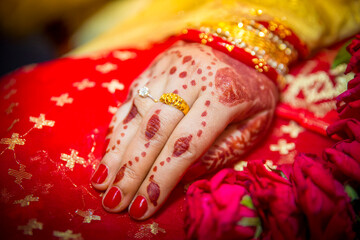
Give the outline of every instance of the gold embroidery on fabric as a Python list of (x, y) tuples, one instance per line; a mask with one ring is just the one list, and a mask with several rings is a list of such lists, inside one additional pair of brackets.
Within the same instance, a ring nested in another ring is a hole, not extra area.
[(81, 240), (83, 239), (80, 232), (76, 234), (72, 232), (74, 231), (70, 230), (66, 230), (65, 232), (57, 231), (53, 231), (53, 236), (60, 238), (60, 240)]
[(56, 106), (61, 106), (61, 107), (65, 105), (66, 104), (71, 104), (73, 102), (73, 98), (69, 97), (69, 94), (67, 93), (62, 94), (61, 96), (57, 97), (51, 97), (51, 101), (55, 101), (56, 102)]
[(19, 134), (17, 133), (13, 133), (11, 137), (12, 138), (3, 138), (0, 140), (0, 144), (8, 144), (9, 146), (8, 145), (7, 149), (14, 150), (16, 145), (24, 145), (26, 141), (27, 140), (19, 138)]
[(84, 218), (83, 223), (91, 223), (92, 220), (101, 220), (101, 217), (97, 215), (93, 215), (94, 211), (95, 210), (89, 209), (87, 211), (83, 211), (78, 209), (74, 212)]
[(73, 86), (77, 88), (80, 92), (81, 91), (87, 88), (91, 88), (95, 86), (95, 82), (90, 81), (87, 79), (83, 79), (81, 82), (77, 82), (73, 83)]
[(61, 153), (60, 159), (67, 162), (66, 165), (70, 170), (73, 170), (75, 163), (82, 164), (82, 165), (85, 164), (85, 159), (81, 157), (78, 156), (79, 152), (73, 149), (70, 149), (71, 153), (70, 155), (64, 154), (66, 153)]
[(285, 134), (289, 134), (291, 138), (297, 138), (299, 134), (300, 133), (304, 131), (304, 128), (300, 126), (294, 121), (290, 121), (288, 125), (282, 125), (280, 129)]
[(6, 100), (10, 98), (12, 95), (16, 94), (17, 90), (15, 89), (11, 89), (9, 93), (3, 97), (5, 98), (3, 99), (7, 99)]
[[(355, 76), (352, 74), (343, 75), (344, 66), (339, 65), (338, 67), (330, 71), (331, 75), (335, 76), (335, 86), (327, 73), (323, 71), (309, 74), (298, 74), (297, 76), (287, 75), (286, 79), (289, 84), (287, 88), (282, 94), (281, 101), (290, 105), (296, 108), (304, 108), (314, 113), (315, 117), (323, 117), (331, 110), (336, 109), (336, 100), (334, 98), (346, 90), (348, 81), (349, 81)], [(303, 98), (298, 98), (299, 94), (302, 94)]]
[(277, 167), (273, 162), (272, 160), (266, 160), (264, 164), (265, 168), (269, 171), (272, 171), (276, 169)]
[(9, 191), (5, 188), (1, 190), (1, 201), (5, 203), (9, 202), (10, 198), (11, 198), (15, 195), (13, 195), (9, 192), (7, 192)]
[(117, 80), (118, 79), (114, 79), (110, 82), (104, 83), (102, 83), (102, 87), (107, 88), (110, 93), (115, 93), (116, 90), (122, 90), (124, 89), (124, 85)]
[(20, 104), (17, 102), (12, 102), (9, 106), (5, 111), (7, 115), (11, 114), (13, 112), (13, 108), (18, 106)]
[(7, 129), (7, 131), (9, 131), (13, 128), (16, 123), (20, 121), (19, 119), (14, 119), (14, 120), (11, 124)]
[(15, 204), (20, 204), (21, 207), (25, 207), (30, 205), (30, 201), (31, 202), (39, 201), (39, 197), (33, 197), (33, 194), (29, 195), (27, 195), (24, 199), (16, 200), (12, 203)]
[(8, 169), (8, 175), (15, 177), (15, 181), (14, 182), (20, 186), (21, 188), (22, 186), (21, 184), (23, 179), (31, 180), (32, 174), (25, 172), (25, 170), (26, 166), (21, 164), (20, 165), (20, 170)]
[(115, 114), (118, 108), (117, 107), (109, 106), (108, 108), (108, 112), (112, 114)]
[(22, 230), (24, 235), (33, 235), (33, 230), (36, 229), (42, 230), (43, 228), (43, 223), (39, 222), (35, 219), (30, 219), (27, 225), (20, 226), (19, 225), (17, 229), (20, 230)]
[(7, 90), (11, 87), (16, 83), (16, 80), (15, 79), (11, 79), (4, 87), (5, 90)]
[(127, 51), (114, 51), (113, 54), (114, 58), (116, 58), (122, 61), (127, 61), (125, 60), (133, 59), (137, 57), (137, 54), (133, 52)]
[(149, 238), (153, 236), (151, 235), (157, 235), (159, 232), (166, 233), (165, 229), (159, 227), (158, 223), (154, 222), (151, 224), (145, 224), (140, 227), (138, 232), (136, 233), (134, 237), (138, 239), (145, 238)]
[(239, 171), (243, 171), (245, 167), (247, 167), (248, 162), (246, 161), (241, 161), (237, 162), (234, 166), (234, 170)]
[(30, 116), (29, 119), (29, 121), (35, 123), (34, 127), (38, 129), (42, 129), (43, 127), (44, 126), (53, 127), (55, 123), (55, 121), (51, 120), (45, 120), (45, 114), (42, 114), (42, 112), (38, 118)]
[(105, 74), (117, 69), (117, 65), (116, 64), (108, 63), (110, 62), (103, 64), (102, 65), (98, 65), (96, 66), (96, 70), (104, 74)]
[(279, 139), (277, 144), (271, 144), (270, 146), (270, 150), (273, 151), (277, 151), (282, 155), (288, 154), (291, 150), (295, 149), (295, 143), (286, 143), (288, 142), (284, 139)]

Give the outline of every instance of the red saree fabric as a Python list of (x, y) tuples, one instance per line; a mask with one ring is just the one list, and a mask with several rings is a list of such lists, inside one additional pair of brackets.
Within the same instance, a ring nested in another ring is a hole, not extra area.
[[(125, 101), (130, 84), (151, 62), (159, 54), (177, 39), (172, 39), (145, 50), (128, 49), (124, 50), (115, 50), (108, 53), (87, 58), (63, 58), (55, 61), (24, 67), (3, 77), (0, 83), (0, 116), (0, 169), (1, 173), (0, 188), (1, 193), (0, 206), (1, 219), (0, 232), (1, 239), (184, 239), (185, 194), (188, 184), (180, 183), (167, 202), (155, 216), (143, 222), (133, 221), (126, 212), (115, 214), (107, 213), (101, 206), (101, 192), (97, 192), (91, 187), (90, 178), (102, 156), (109, 123), (118, 106)], [(301, 127), (296, 123), (277, 116), (271, 131), (258, 147), (244, 158), (236, 165), (236, 169), (240, 169), (244, 162), (263, 158), (269, 166), (293, 162), (295, 155), (299, 152), (308, 152), (320, 155), (323, 149), (335, 143), (331, 139)], [(294, 68), (292, 84), (297, 84), (305, 89), (310, 86), (301, 85), (299, 74), (311, 75), (314, 80), (329, 84), (336, 88), (336, 76), (329, 72), (330, 65), (337, 51), (336, 48), (321, 52), (312, 59)], [(312, 102), (312, 108), (305, 104), (297, 106), (315, 114), (318, 102)], [(332, 108), (326, 108), (320, 116), (333, 116)], [(304, 93), (299, 92), (295, 97), (305, 100)], [(331, 93), (326, 101), (333, 101)], [(291, 101), (285, 102), (292, 110)]]

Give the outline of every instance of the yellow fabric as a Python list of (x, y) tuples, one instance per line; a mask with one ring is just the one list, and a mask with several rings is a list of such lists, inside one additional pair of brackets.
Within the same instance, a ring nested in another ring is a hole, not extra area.
[[(148, 46), (149, 43), (163, 40), (170, 36), (178, 33), (184, 28), (190, 25), (197, 26), (204, 22), (236, 21), (242, 17), (252, 19), (269, 21), (276, 20), (291, 28), (308, 46), (312, 50), (329, 44), (352, 35), (360, 31), (360, 1), (356, 0), (249, 0), (178, 0), (152, 0), (145, 9), (135, 16), (120, 23), (107, 32), (88, 44), (73, 51), (71, 55), (84, 55), (95, 52), (110, 50), (115, 48), (130, 47), (135, 47), (140, 48)], [(254, 14), (254, 10), (262, 9), (262, 15)]]

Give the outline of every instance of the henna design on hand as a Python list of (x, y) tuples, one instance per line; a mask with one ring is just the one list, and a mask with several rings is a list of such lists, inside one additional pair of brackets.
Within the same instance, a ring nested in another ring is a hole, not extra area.
[(188, 150), (190, 144), (191, 138), (192, 140), (192, 135), (187, 136), (189, 137), (184, 137), (177, 139), (177, 140), (174, 145), (173, 155), (174, 157), (178, 157)]

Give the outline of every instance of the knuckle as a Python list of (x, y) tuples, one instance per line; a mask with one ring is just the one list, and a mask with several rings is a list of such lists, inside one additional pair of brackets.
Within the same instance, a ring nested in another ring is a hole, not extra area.
[(130, 181), (137, 180), (140, 178), (139, 174), (137, 172), (133, 167), (128, 165), (127, 167), (126, 165), (126, 169), (124, 173), (124, 177), (130, 180)]

